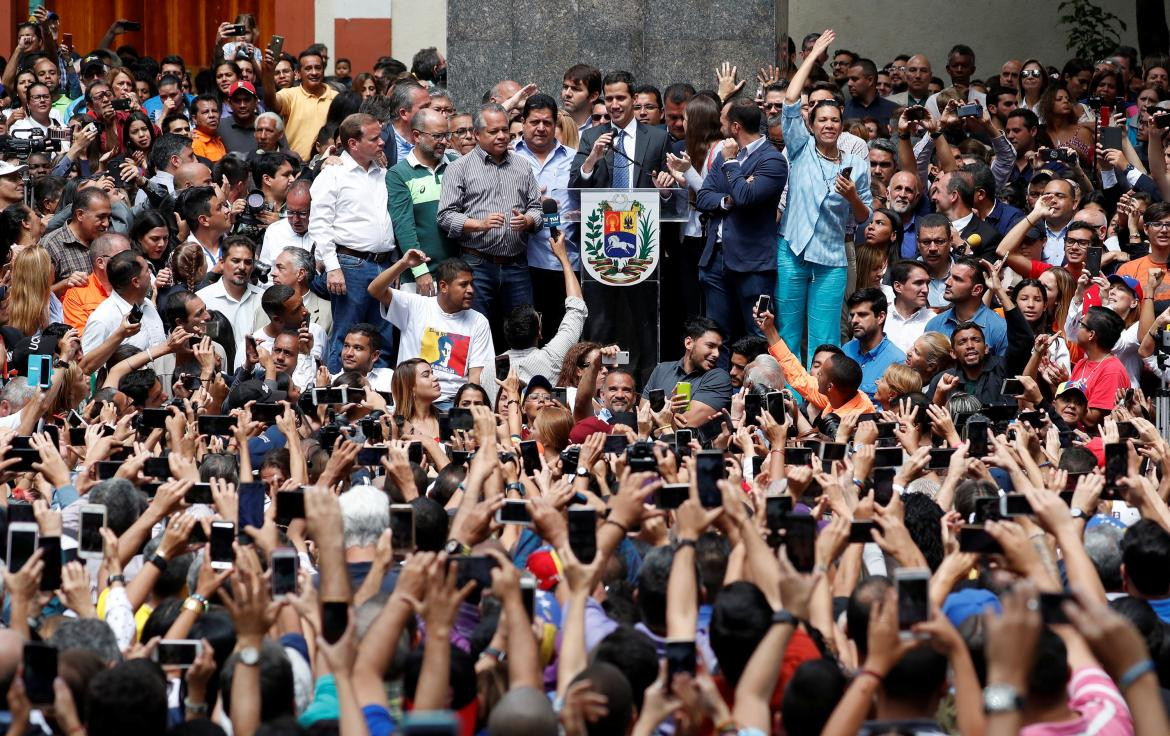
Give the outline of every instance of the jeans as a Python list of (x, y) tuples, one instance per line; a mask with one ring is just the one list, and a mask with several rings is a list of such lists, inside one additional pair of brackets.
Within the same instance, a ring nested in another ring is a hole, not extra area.
[(777, 329), (791, 351), (798, 354), (807, 329), (808, 354), (805, 359), (806, 367), (811, 365), (812, 354), (816, 347), (823, 344), (840, 345), (840, 306), (844, 296), (848, 268), (843, 266), (836, 267), (810, 263), (792, 253), (786, 240), (780, 238), (778, 252)]
[[(333, 320), (332, 333), (328, 347), (326, 363), (331, 372), (336, 373), (341, 370), (340, 356), (346, 332), (356, 323), (368, 323), (374, 326), (382, 337), (383, 350), (375, 366), (393, 367), (394, 363), (391, 348), (393, 341), (393, 326), (382, 317), (379, 302), (367, 293), (368, 284), (384, 270), (382, 266), (350, 255), (338, 254), (338, 260), (345, 279), (347, 291), (345, 295), (332, 295), (331, 303)], [(328, 293), (325, 273), (319, 273), (315, 278), (316, 282), (314, 291)]]
[[(699, 277), (702, 287), (704, 306), (703, 314), (722, 327), (728, 338), (747, 334), (763, 336), (754, 319), (754, 308), (760, 295), (772, 295), (776, 289), (776, 274), (772, 272), (742, 272), (726, 268), (723, 257), (723, 252), (721, 248), (714, 253), (708, 266), (700, 269)], [(730, 361), (727, 349), (721, 349), (720, 366), (726, 368), (725, 361)]]
[[(497, 324), (501, 325), (506, 317), (514, 307), (533, 303), (533, 292), (527, 263), (522, 260), (506, 265), (499, 265), (465, 251), (462, 257), (472, 267), (474, 292), (472, 308), (484, 315), (493, 325), (493, 335)], [(493, 313), (500, 316), (493, 320)]]

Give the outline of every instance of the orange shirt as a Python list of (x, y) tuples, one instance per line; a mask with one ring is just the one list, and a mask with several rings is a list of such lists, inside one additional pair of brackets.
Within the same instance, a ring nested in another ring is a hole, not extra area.
[[(828, 397), (821, 393), (816, 378), (809, 374), (800, 361), (788, 348), (782, 339), (769, 347), (769, 352), (779, 363), (784, 373), (786, 381), (809, 403), (818, 408), (823, 410), (830, 406)], [(850, 400), (841, 406), (829, 410), (840, 416), (875, 412), (875, 408), (866, 394), (858, 391)]]
[(191, 134), (192, 136), (192, 147), (194, 155), (204, 157), (214, 163), (225, 156), (227, 152), (224, 142), (218, 135), (214, 136), (210, 136), (197, 129), (193, 129)]
[[(1148, 273), (1151, 268), (1166, 269), (1168, 264), (1155, 262), (1150, 255), (1124, 263), (1117, 270), (1117, 275), (1134, 277), (1144, 290), (1148, 283)], [(1145, 294), (1145, 296), (1153, 296), (1156, 301), (1170, 300), (1170, 279), (1164, 279), (1154, 294)]]
[(62, 301), (65, 322), (83, 333), (87, 320), (92, 313), (109, 295), (98, 281), (96, 274), (91, 273), (85, 285), (71, 288), (66, 291)]

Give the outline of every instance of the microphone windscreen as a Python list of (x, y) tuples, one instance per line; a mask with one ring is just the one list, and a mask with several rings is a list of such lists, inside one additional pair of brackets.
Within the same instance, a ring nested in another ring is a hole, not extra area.
[(542, 201), (542, 212), (548, 214), (557, 213), (559, 210), (558, 203), (553, 198), (544, 198)]
[(982, 238), (977, 232), (967, 238), (967, 243), (973, 248), (979, 247), (982, 243)]

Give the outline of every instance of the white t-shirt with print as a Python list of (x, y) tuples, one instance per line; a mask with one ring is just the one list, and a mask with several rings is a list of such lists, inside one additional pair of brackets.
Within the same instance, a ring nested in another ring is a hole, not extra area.
[(486, 367), (494, 361), (495, 352), (488, 320), (477, 311), (470, 309), (451, 314), (444, 312), (438, 304), (437, 297), (425, 297), (394, 289), (392, 303), (382, 307), (382, 316), (401, 331), (397, 362), (419, 357), (429, 362), (440, 383), (443, 400), (452, 399), (458, 388), (468, 381), (470, 369)]

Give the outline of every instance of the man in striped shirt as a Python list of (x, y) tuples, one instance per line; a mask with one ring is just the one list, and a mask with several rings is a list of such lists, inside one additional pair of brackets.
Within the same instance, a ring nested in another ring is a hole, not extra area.
[[(533, 297), (527, 261), (528, 235), (542, 226), (539, 186), (529, 163), (509, 150), (509, 116), (501, 105), (490, 103), (480, 108), (473, 120), (478, 145), (469, 153), (449, 165), (443, 179), (437, 219), (440, 230), (460, 244), (462, 258), (473, 267), (474, 287), (473, 308), (491, 319), (494, 309), (498, 315), (508, 315), (515, 306), (532, 303)], [(502, 319), (492, 321), (501, 325)]]

